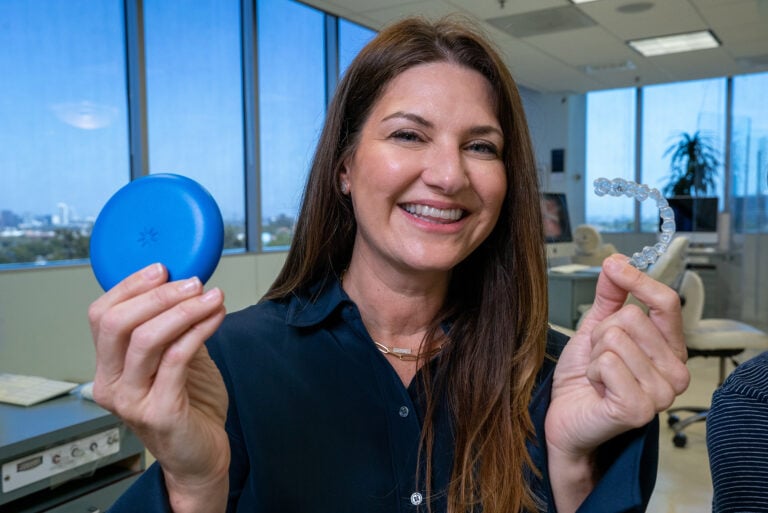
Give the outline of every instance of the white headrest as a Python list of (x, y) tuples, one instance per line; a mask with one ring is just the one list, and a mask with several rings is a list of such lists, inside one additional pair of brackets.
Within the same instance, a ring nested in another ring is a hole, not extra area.
[(648, 268), (647, 274), (658, 281), (667, 285), (675, 289), (679, 289), (679, 284), (685, 271), (686, 259), (686, 254), (689, 244), (689, 239), (684, 236), (676, 236), (670, 243), (667, 249), (652, 266)]
[(704, 289), (702, 279), (693, 271), (686, 271), (683, 275), (682, 281), (679, 290), (679, 294), (684, 301), (682, 309), (683, 324), (684, 330), (688, 331), (696, 326), (701, 318), (703, 313), (704, 299)]
[(577, 226), (574, 232), (574, 241), (576, 245), (576, 250), (578, 254), (588, 255), (593, 253), (599, 249), (602, 245), (602, 238), (600, 232), (595, 226), (584, 224)]

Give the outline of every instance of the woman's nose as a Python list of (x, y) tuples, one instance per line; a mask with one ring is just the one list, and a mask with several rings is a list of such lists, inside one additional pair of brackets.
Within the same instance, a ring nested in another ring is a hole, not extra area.
[(445, 194), (451, 195), (456, 193), (469, 185), (469, 179), (462, 154), (461, 149), (443, 146), (439, 148), (434, 148), (433, 154), (424, 170), (422, 174), (422, 180), (429, 186), (438, 189)]

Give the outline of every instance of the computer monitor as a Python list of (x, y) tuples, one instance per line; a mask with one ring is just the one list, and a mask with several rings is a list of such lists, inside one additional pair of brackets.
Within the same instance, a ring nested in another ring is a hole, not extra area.
[(718, 243), (718, 197), (705, 197), (676, 196), (666, 199), (675, 214), (676, 234), (688, 237), (691, 244), (706, 245), (714, 245)]
[(575, 253), (576, 246), (573, 240), (566, 195), (564, 193), (545, 192), (541, 193), (541, 206), (548, 262), (553, 265), (553, 260), (559, 260), (570, 259)]

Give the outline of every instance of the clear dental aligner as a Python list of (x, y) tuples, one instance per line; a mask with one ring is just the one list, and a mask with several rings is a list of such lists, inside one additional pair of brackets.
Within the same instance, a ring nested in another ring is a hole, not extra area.
[(673, 210), (669, 206), (667, 201), (657, 189), (620, 178), (609, 179), (605, 178), (598, 178), (593, 182), (596, 196), (608, 195), (617, 197), (622, 196), (632, 197), (641, 202), (649, 198), (655, 201), (662, 221), (661, 228), (657, 238), (658, 242), (652, 246), (645, 246), (641, 251), (634, 253), (630, 259), (630, 264), (642, 271), (654, 263), (667, 248), (674, 235), (676, 229)]

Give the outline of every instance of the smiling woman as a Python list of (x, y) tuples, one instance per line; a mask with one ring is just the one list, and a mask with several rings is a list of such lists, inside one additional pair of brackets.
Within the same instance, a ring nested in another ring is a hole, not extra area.
[[(655, 415), (688, 385), (678, 296), (617, 257), (606, 259), (596, 292), (596, 306), (566, 347), (563, 337), (547, 329), (546, 267), (535, 162), (518, 91), (500, 57), (479, 33), (462, 21), (406, 19), (381, 31), (350, 64), (331, 103), (311, 169), (292, 246), (280, 275), (259, 305), (225, 316), (221, 290), (205, 291), (198, 279), (166, 283), (167, 270), (155, 264), (125, 279), (92, 305), (89, 313), (97, 354), (94, 398), (136, 430), (158, 461), (110, 511), (264, 511), (333, 513), (411, 511), (504, 513), (541, 510), (567, 512), (642, 511), (653, 487), (657, 441)], [(650, 306), (651, 316), (623, 304), (629, 292)]]
[[(439, 62), (413, 67), (396, 77), (375, 105), (361, 131), (356, 149), (345, 161), (341, 177), (351, 198), (357, 221), (355, 247), (347, 274), (349, 287), (366, 288), (374, 284), (361, 282), (360, 277), (385, 277), (394, 269), (402, 282), (413, 285), (422, 277), (431, 281), (442, 275), (437, 281), (443, 290), (447, 289), (449, 271), (476, 249), (496, 224), (506, 192), (506, 175), (501, 155), (504, 139), (493, 109), (493, 97), (488, 82), (479, 72), (454, 64)], [(422, 337), (416, 335), (409, 345), (419, 346)], [(434, 312), (423, 312), (430, 319)], [(409, 383), (413, 373), (403, 381)]]

